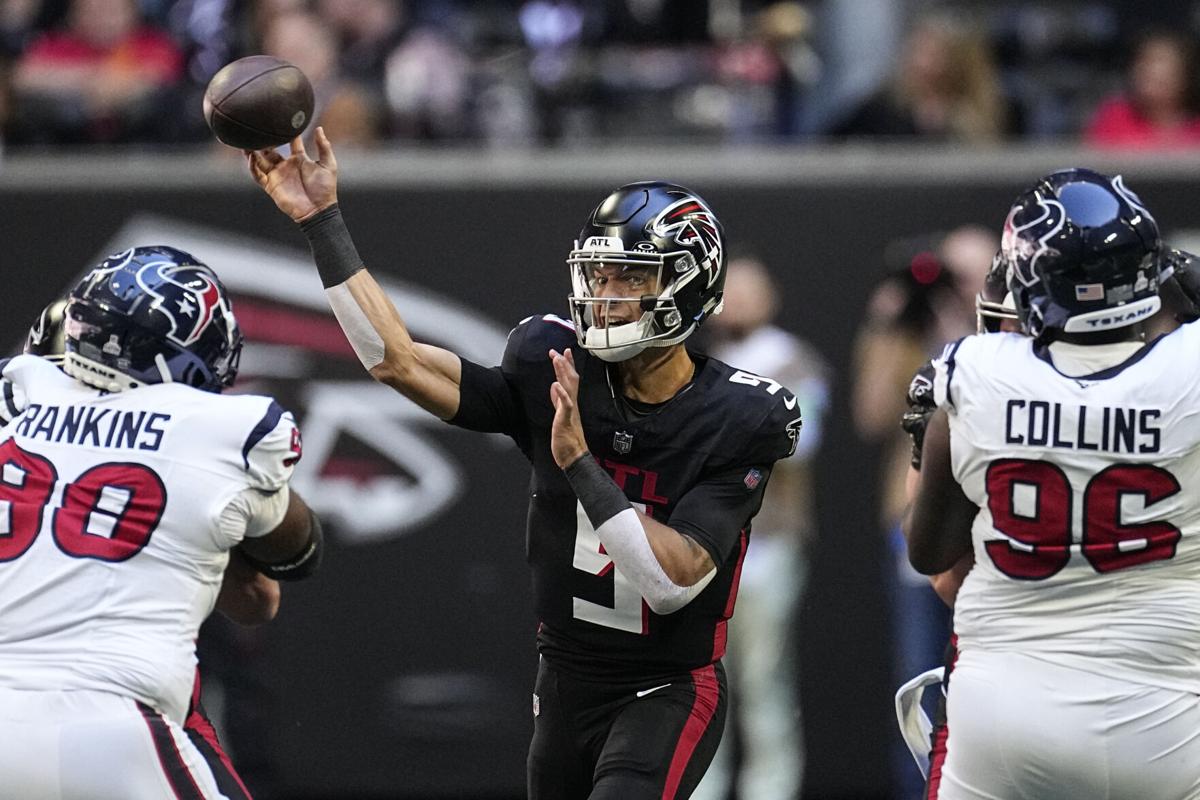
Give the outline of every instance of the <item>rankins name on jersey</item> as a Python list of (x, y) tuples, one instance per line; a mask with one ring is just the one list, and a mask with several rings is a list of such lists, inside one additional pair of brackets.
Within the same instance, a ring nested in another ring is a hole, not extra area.
[(31, 403), (16, 423), (15, 432), (19, 435), (46, 441), (109, 448), (123, 448), (155, 451), (159, 449), (165, 430), (163, 426), (171, 420), (171, 414), (156, 412), (98, 408), (94, 406), (72, 406), (42, 405)]

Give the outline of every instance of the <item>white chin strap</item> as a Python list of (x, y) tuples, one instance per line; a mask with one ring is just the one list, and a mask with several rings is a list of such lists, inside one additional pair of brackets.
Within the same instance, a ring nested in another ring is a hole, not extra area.
[(641, 321), (623, 324), (609, 328), (589, 327), (583, 337), (581, 344), (584, 348), (605, 362), (620, 362), (636, 356), (652, 344), (647, 338), (646, 329), (650, 323), (645, 321), (645, 317)]

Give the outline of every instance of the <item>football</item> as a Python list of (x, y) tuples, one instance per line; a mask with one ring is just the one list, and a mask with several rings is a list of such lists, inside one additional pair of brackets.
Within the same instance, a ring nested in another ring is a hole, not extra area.
[(250, 150), (270, 148), (285, 144), (303, 132), (311, 120), (314, 108), (314, 94), (310, 82), (300, 69), (285, 61), (267, 55), (255, 55), (236, 60), (220, 69), (209, 82), (203, 98), (203, 110), (206, 122), (218, 140), (237, 149)]

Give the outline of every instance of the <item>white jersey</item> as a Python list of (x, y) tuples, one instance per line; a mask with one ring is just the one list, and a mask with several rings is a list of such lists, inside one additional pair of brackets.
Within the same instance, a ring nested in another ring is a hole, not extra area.
[(181, 723), (187, 707), (195, 670), (194, 641), (201, 623), (214, 607), (230, 549), (239, 543), (244, 532), (222, 524), (222, 511), (247, 488), (271, 494), (285, 488), (299, 454), (299, 436), (292, 417), (267, 396), (213, 394), (177, 384), (160, 384), (108, 395), (77, 382), (43, 359), (20, 355), (5, 366), (0, 391), (18, 412), (0, 431), (0, 688), (34, 690), (101, 690), (141, 701)]
[(966, 495), (980, 507), (971, 530), (976, 563), (956, 599), (955, 626), (960, 650), (1017, 651), (1055, 663), (1145, 685), (1200, 693), (1200, 357), (1200, 325), (1186, 325), (1109, 370), (1074, 379), (1061, 374), (1030, 339), (1016, 334), (973, 335), (949, 347), (936, 363), (935, 398), (949, 415), (953, 472)]

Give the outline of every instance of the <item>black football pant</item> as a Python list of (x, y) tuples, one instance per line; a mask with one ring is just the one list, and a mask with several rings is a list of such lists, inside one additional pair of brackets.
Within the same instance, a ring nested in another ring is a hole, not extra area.
[(535, 729), (527, 760), (529, 800), (684, 800), (691, 795), (714, 757), (724, 727), (727, 705), (727, 682), (721, 662), (687, 673), (665, 677), (648, 685), (620, 685), (579, 680), (554, 669), (541, 660), (534, 690)]

